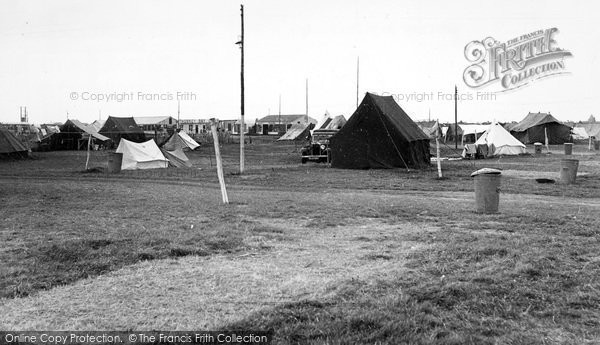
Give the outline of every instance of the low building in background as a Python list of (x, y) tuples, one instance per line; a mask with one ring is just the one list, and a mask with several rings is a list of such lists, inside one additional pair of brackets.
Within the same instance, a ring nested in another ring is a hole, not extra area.
[(134, 117), (135, 122), (137, 123), (147, 136), (151, 137), (153, 135), (158, 132), (166, 132), (170, 130), (172, 131), (176, 128), (177, 124), (177, 120), (170, 116), (148, 116), (146, 117)]
[(210, 132), (210, 121), (207, 119), (184, 119), (179, 121), (179, 127), (187, 134), (192, 136), (196, 134), (201, 134)]
[(254, 127), (255, 134), (270, 135), (277, 135), (284, 134), (291, 127), (296, 124), (305, 124), (307, 123), (316, 125), (318, 121), (311, 117), (309, 117), (307, 122), (307, 116), (304, 114), (297, 114), (293, 115), (269, 115), (262, 118), (256, 120)]
[[(185, 119), (180, 121), (180, 127), (183, 131), (192, 136), (195, 134), (202, 134), (210, 132), (210, 119)], [(225, 132), (233, 134), (240, 134), (240, 120), (232, 120), (228, 119), (226, 120), (219, 120), (218, 123), (217, 128), (219, 132)], [(245, 133), (248, 133), (249, 126), (246, 122)]]

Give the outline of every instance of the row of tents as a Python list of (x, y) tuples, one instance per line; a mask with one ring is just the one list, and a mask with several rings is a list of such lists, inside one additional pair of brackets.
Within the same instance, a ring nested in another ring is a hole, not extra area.
[[(331, 166), (335, 168), (349, 168), (354, 169), (402, 167), (407, 168), (416, 168), (429, 165), (431, 160), (430, 148), (431, 132), (427, 133), (420, 128), (395, 101), (392, 96), (383, 96), (367, 93), (358, 107), (347, 122), (333, 119), (324, 122), (325, 127), (330, 123), (337, 123), (336, 132), (328, 138), (331, 157)], [(489, 156), (526, 154), (526, 146), (502, 126), (495, 123), (490, 125), (474, 125), (461, 127), (464, 134), (473, 134), (475, 138), (475, 145), (484, 146)], [(562, 128), (546, 120), (540, 120), (541, 115), (531, 114), (515, 130), (526, 141), (539, 139), (540, 125), (547, 125), (541, 131), (553, 137), (561, 137), (564, 132)], [(293, 140), (297, 138), (307, 138), (310, 134), (308, 124), (293, 127), (278, 140)], [(436, 125), (432, 132), (438, 131), (441, 137), (443, 130)], [(311, 134), (316, 133), (321, 126)], [(571, 127), (567, 127), (569, 134)]]
[[(67, 120), (60, 128), (60, 132), (55, 132), (48, 136), (49, 145), (72, 150), (85, 149), (88, 144), (101, 145), (108, 147), (117, 145), (116, 153), (122, 153), (121, 170), (154, 168), (172, 166), (179, 167), (192, 166), (184, 151), (194, 150), (201, 145), (183, 131), (176, 131), (164, 142), (159, 145), (153, 140), (147, 140), (146, 136), (132, 118), (125, 118), (109, 117), (101, 127), (93, 124), (85, 124), (77, 120)], [(9, 156), (17, 158), (27, 156), (30, 149), (12, 132), (6, 129), (0, 129), (0, 156)]]
[(136, 142), (142, 142), (147, 140), (146, 135), (132, 117), (109, 117), (105, 122), (95, 121), (90, 124), (86, 124), (74, 119), (68, 119), (63, 125), (49, 125), (35, 126), (26, 124), (2, 125), (17, 135), (19, 139), (28, 149), (44, 151), (53, 150), (81, 150), (86, 148), (90, 140), (95, 145), (107, 147), (118, 147), (121, 137)]
[[(574, 128), (561, 122), (550, 114), (538, 112), (539, 113), (530, 113), (521, 121), (517, 123), (506, 123), (503, 126), (510, 134), (524, 144), (533, 144), (537, 142), (541, 142), (545, 143), (547, 136), (549, 145), (563, 144), (579, 138), (576, 134), (580, 129)], [(432, 138), (438, 135), (446, 142), (452, 142), (458, 139), (462, 144), (467, 143), (474, 143), (488, 128), (490, 124), (458, 124), (458, 126), (451, 124), (447, 126), (439, 126), (435, 124), (431, 127), (422, 128), (425, 133), (429, 134)]]
[[(362, 169), (367, 168), (420, 167), (429, 165), (431, 160), (430, 147), (431, 133), (425, 133), (394, 100), (392, 96), (383, 96), (367, 93), (358, 107), (348, 121), (343, 117), (326, 118), (313, 129), (307, 124), (302, 127), (292, 128), (279, 140), (287, 140), (310, 135), (311, 131), (335, 129), (335, 133), (329, 139), (332, 167)], [(169, 164), (176, 166), (189, 166), (189, 161), (183, 151), (197, 148), (198, 144), (184, 132), (176, 132), (160, 147), (152, 140), (147, 141), (144, 133), (135, 122), (133, 118), (121, 118), (109, 117), (101, 128), (83, 124), (74, 120), (68, 120), (65, 133), (74, 135), (60, 135), (56, 137), (79, 147), (81, 140), (118, 143), (117, 152), (123, 154), (122, 169), (135, 169), (165, 167)], [(496, 123), (484, 126), (486, 129), (465, 127), (465, 131), (473, 131), (477, 139), (474, 144), (487, 147), (487, 156), (508, 155), (516, 155), (526, 153), (524, 143), (545, 142), (552, 144), (563, 143), (571, 139), (571, 127), (562, 124), (550, 114), (530, 113), (521, 121), (508, 129)], [(8, 142), (13, 143), (12, 139), (0, 139), (0, 143)]]
[(159, 147), (153, 139), (140, 142), (131, 141), (126, 138), (120, 138), (118, 147), (115, 152), (122, 154), (121, 161), (121, 170), (130, 170), (160, 168), (165, 168), (169, 166), (176, 167), (191, 167), (192, 165), (184, 151), (189, 151), (194, 150), (200, 146), (197, 142), (183, 131), (176, 131), (163, 143)]
[(107, 147), (117, 147), (122, 139), (126, 139), (130, 141), (139, 143), (143, 142), (147, 139), (145, 134), (132, 117), (108, 117), (106, 121), (101, 125), (96, 123), (88, 125), (82, 123), (76, 120), (67, 120), (60, 128), (60, 133), (55, 133), (48, 142), (49, 149), (54, 150), (72, 150), (85, 149), (89, 139), (96, 145)]
[[(413, 168), (428, 166), (431, 160), (430, 147), (431, 137), (418, 126), (394, 100), (392, 96), (380, 96), (367, 93), (358, 107), (347, 122), (344, 117), (326, 118), (313, 128), (306, 124), (301, 128), (296, 129), (292, 128), (280, 140), (288, 140), (313, 134), (319, 130), (335, 130), (334, 134), (329, 138), (332, 168), (364, 169), (369, 168), (392, 168), (396, 167)], [(549, 114), (530, 113), (523, 121), (513, 126), (510, 132), (500, 124), (485, 125), (485, 129), (477, 138), (475, 145), (486, 147), (487, 156), (526, 154), (526, 148), (522, 141), (529, 142), (545, 141), (545, 137), (557, 139), (548, 142), (554, 144), (571, 133), (571, 128), (561, 124)], [(117, 152), (123, 153), (122, 169), (137, 169), (149, 167), (166, 167), (167, 162), (175, 162), (185, 165), (185, 160), (183, 150), (189, 143), (185, 138), (174, 136), (160, 150), (153, 141), (135, 143), (122, 137)], [(475, 133), (481, 129), (474, 128)]]
[[(416, 167), (429, 165), (431, 159), (430, 148), (431, 132), (425, 133), (390, 96), (380, 96), (368, 93), (346, 124), (330, 138), (331, 160), (332, 167), (341, 168), (369, 168)], [(550, 114), (536, 113), (529, 113), (522, 121), (507, 128), (497, 123), (487, 125), (465, 126), (464, 131), (475, 136), (475, 147), (485, 148), (485, 156), (518, 155), (527, 153), (525, 144), (540, 142), (550, 144), (561, 144), (571, 140), (571, 127), (561, 123)], [(436, 134), (441, 136), (444, 130), (437, 124), (433, 129)]]

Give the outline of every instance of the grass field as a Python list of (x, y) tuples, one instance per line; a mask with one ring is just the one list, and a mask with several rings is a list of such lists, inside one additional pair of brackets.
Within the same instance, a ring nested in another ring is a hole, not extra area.
[[(212, 330), (223, 329), (273, 330), (276, 344), (600, 344), (600, 154), (578, 145), (572, 157), (581, 160), (576, 185), (536, 183), (538, 177), (558, 179), (562, 148), (551, 147), (552, 154), (471, 161), (443, 161), (444, 179), (438, 181), (435, 166), (425, 170), (338, 170), (320, 164), (299, 164), (298, 146), (256, 142), (246, 147), (247, 173), (237, 174), (238, 146), (224, 145), (223, 150), (230, 205), (222, 205), (210, 146), (189, 154), (194, 168), (125, 172), (109, 175), (99, 169), (85, 173), (85, 152), (40, 152), (30, 161), (0, 161), (0, 311), (0, 330)], [(482, 167), (503, 168), (500, 213), (491, 215), (475, 214), (471, 172)], [(90, 167), (106, 168), (107, 152), (93, 152)]]

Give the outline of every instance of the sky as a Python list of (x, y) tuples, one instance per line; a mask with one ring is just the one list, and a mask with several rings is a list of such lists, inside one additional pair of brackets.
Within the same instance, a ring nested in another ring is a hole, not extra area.
[[(325, 113), (350, 117), (357, 107), (357, 66), (359, 99), (367, 92), (392, 96), (414, 120), (438, 119), (442, 122), (454, 121), (454, 87), (459, 88), (458, 120), (466, 122), (501, 121), (519, 121), (529, 112), (549, 112), (561, 121), (585, 120), (600, 109), (597, 84), (600, 79), (599, 40), (600, 5), (595, 1), (506, 1), (500, 2), (466, 1), (285, 1), (279, 0), (213, 1), (86, 1), (1, 0), (0, 16), (0, 122), (18, 123), (20, 108), (26, 105), (30, 123), (64, 122), (68, 118), (88, 122), (113, 116), (178, 116), (182, 119), (238, 119), (240, 115), (240, 31), (240, 4), (244, 4), (245, 94), (245, 115), (248, 122), (272, 113), (293, 114), (304, 114), (306, 110), (306, 86), (308, 82), (308, 114), (317, 119)], [(570, 52), (573, 56), (562, 59), (562, 74), (536, 80), (516, 89), (504, 91), (498, 82), (476, 89), (465, 84), (463, 73), (472, 63), (465, 56), (465, 48), (470, 42), (492, 37), (501, 43), (526, 34), (551, 28), (559, 29), (553, 36), (554, 46)]]

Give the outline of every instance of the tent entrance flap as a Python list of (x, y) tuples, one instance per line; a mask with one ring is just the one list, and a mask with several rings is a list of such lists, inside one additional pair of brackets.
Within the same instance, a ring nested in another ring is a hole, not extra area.
[(169, 161), (169, 165), (175, 167), (181, 168), (182, 167), (192, 167), (192, 165), (189, 159), (181, 149), (179, 149), (172, 151), (168, 151), (164, 149), (161, 149), (162, 152)]

